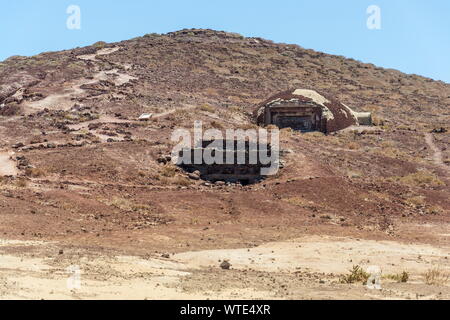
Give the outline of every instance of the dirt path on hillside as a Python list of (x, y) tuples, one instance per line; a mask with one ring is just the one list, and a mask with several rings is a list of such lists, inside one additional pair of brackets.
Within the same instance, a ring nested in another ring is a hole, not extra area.
[(101, 116), (97, 119), (87, 121), (75, 124), (68, 125), (68, 129), (69, 128), (73, 130), (79, 130), (86, 129), (88, 128), (90, 124), (106, 124), (127, 123), (138, 123), (138, 121), (134, 121), (115, 118), (116, 117), (105, 115), (99, 115)]
[(425, 140), (427, 144), (433, 153), (432, 158), (433, 162), (438, 166), (442, 168), (448, 173), (450, 170), (448, 166), (444, 163), (441, 149), (435, 144), (435, 140), (433, 134), (429, 133), (425, 133)]
[[(128, 123), (140, 123), (140, 121), (136, 119), (137, 120), (129, 120), (119, 119), (112, 116), (105, 115), (101, 115), (98, 119), (87, 121), (80, 123), (68, 125), (70, 129), (78, 131), (88, 128), (90, 124), (97, 124), (95, 123), (104, 124)], [(178, 111), (190, 110), (194, 108), (194, 106), (186, 106), (184, 107), (178, 108), (160, 113), (154, 114), (152, 115), (152, 119), (158, 119), (163, 118), (172, 114)]]
[(111, 77), (112, 82), (117, 86), (121, 86), (136, 78), (132, 76), (118, 73), (116, 68), (112, 70), (102, 71), (95, 74), (92, 79), (85, 78), (69, 83), (66, 88), (61, 91), (49, 95), (43, 99), (26, 103), (25, 105), (27, 113), (31, 113), (46, 108), (52, 110), (67, 110), (71, 108), (74, 103), (73, 99), (81, 97), (86, 93), (82, 86), (96, 83), (103, 80), (107, 80)]
[(166, 111), (161, 113), (153, 114), (152, 119), (158, 119), (163, 118), (172, 114), (178, 111), (186, 111), (191, 110), (195, 108), (195, 106), (184, 106), (186, 107), (171, 109), (173, 110)]
[(18, 169), (17, 169), (15, 161), (14, 162), (11, 158), (11, 154), (12, 156), (13, 152), (4, 151), (0, 151), (0, 176), (14, 176), (18, 174)]
[[(224, 249), (178, 253), (174, 255), (164, 255), (152, 253), (145, 257), (115, 255), (70, 247), (64, 248), (57, 243), (40, 242), (0, 241), (0, 298), (5, 299), (206, 299), (391, 299), (450, 299), (450, 286), (444, 282), (434, 285), (426, 285), (423, 274), (432, 268), (437, 268), (443, 273), (450, 273), (449, 248), (418, 244), (403, 244), (393, 241), (380, 241), (322, 236), (306, 236), (289, 241), (268, 243), (257, 247), (237, 249)], [(355, 265), (359, 265), (366, 269), (372, 265), (380, 266), (385, 277), (382, 281), (382, 290), (370, 290), (360, 283), (352, 284), (341, 284), (338, 279)], [(387, 275), (399, 274), (404, 271), (408, 272), (410, 276), (407, 284), (385, 279)], [(231, 270), (223, 270), (219, 266), (224, 259), (228, 259), (231, 264)]]
[[(97, 56), (108, 55), (120, 50), (120, 47), (115, 47), (111, 48), (106, 48), (98, 50), (95, 54), (82, 55), (76, 57), (80, 59), (94, 62), (98, 62)], [(127, 83), (132, 80), (136, 78), (127, 74), (121, 73), (116, 69), (107, 71), (103, 71), (103, 73), (112, 75), (115, 77), (114, 82), (116, 86), (120, 86)], [(128, 70), (132, 67), (130, 65), (126, 64), (110, 63), (115, 66), (118, 67)]]
[(80, 55), (76, 57), (83, 60), (92, 61), (98, 61), (98, 58), (97, 60), (96, 56), (107, 55), (115, 52), (121, 49), (118, 46), (116, 47), (108, 48), (104, 48), (97, 51), (96, 53), (92, 54)]
[[(25, 110), (27, 114), (46, 108), (53, 110), (67, 110), (71, 108), (74, 103), (73, 99), (81, 97), (86, 93), (82, 86), (96, 83), (100, 81), (104, 81), (109, 80), (114, 83), (115, 86), (121, 86), (131, 81), (136, 79), (136, 77), (118, 71), (118, 69), (112, 69), (110, 70), (102, 70), (93, 75), (92, 79), (85, 78), (66, 83), (66, 86), (57, 92), (51, 94), (41, 100), (33, 101), (25, 103)], [(100, 49), (96, 54), (78, 56), (79, 59), (93, 61), (93, 62), (98, 61), (95, 56), (109, 54), (121, 49), (118, 47), (113, 48)], [(129, 66), (124, 65), (123, 68), (127, 69)]]

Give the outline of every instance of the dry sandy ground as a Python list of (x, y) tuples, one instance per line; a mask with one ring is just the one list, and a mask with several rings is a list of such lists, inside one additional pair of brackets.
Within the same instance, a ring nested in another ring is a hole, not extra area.
[(0, 176), (13, 176), (17, 174), (18, 173), (18, 169), (16, 167), (16, 163), (11, 158), (14, 153), (11, 151), (1, 151), (0, 149)]
[[(376, 241), (351, 238), (322, 236), (306, 236), (292, 241), (267, 243), (257, 247), (250, 248), (185, 252), (163, 257), (155, 254), (141, 257), (117, 255), (110, 252), (97, 252), (88, 249), (62, 248), (58, 243), (13, 241), (0, 241), (0, 298), (5, 299), (450, 299), (450, 284), (443, 279), (438, 285), (425, 285), (424, 273), (436, 267), (443, 273), (450, 273), (449, 248), (415, 244), (407, 244), (391, 241)], [(361, 284), (339, 284), (339, 276), (346, 273), (354, 265), (365, 267), (378, 264), (383, 270), (382, 290), (372, 290)], [(405, 270), (411, 275), (407, 283), (399, 283), (384, 278), (390, 274), (397, 274)], [(231, 262), (231, 270), (223, 270), (218, 266), (225, 258)]]

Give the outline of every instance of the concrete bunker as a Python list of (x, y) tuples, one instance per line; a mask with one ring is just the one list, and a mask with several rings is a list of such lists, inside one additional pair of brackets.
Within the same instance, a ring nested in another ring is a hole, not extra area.
[(256, 107), (254, 114), (256, 121), (259, 125), (275, 125), (281, 128), (291, 128), (302, 132), (319, 131), (324, 133), (328, 133), (344, 129), (353, 125), (372, 125), (371, 114), (367, 112), (363, 112), (359, 113), (354, 111), (349, 107), (330, 97), (327, 97), (317, 91), (306, 89), (293, 89), (276, 94)]
[[(272, 149), (270, 143), (252, 143), (247, 140), (243, 141), (237, 140), (224, 140), (207, 141), (203, 141), (194, 148), (184, 148), (180, 150), (178, 155), (179, 159), (185, 159), (177, 166), (190, 173), (196, 173), (200, 179), (212, 182), (222, 181), (232, 183), (239, 183), (243, 185), (247, 185), (257, 183), (263, 180), (267, 177), (263, 172), (264, 168), (269, 169), (273, 163), (267, 163), (269, 158), (271, 162), (275, 158), (275, 165), (277, 170), (279, 166), (278, 156), (272, 158)], [(210, 162), (212, 161), (205, 158), (205, 154), (210, 155), (219, 161)], [(265, 159), (262, 159), (261, 153), (263, 154)]]

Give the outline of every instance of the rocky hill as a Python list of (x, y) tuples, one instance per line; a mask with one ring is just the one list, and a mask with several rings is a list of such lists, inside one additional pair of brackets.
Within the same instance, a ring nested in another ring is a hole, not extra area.
[[(450, 84), (299, 47), (225, 32), (191, 29), (161, 35), (154, 34), (116, 43), (98, 42), (91, 46), (58, 52), (49, 52), (30, 57), (12, 57), (0, 63), (0, 112), (1, 152), (0, 233), (9, 238), (41, 238), (139, 251), (148, 245), (178, 251), (184, 246), (195, 248), (227, 247), (293, 237), (305, 232), (352, 234), (380, 237), (422, 238), (427, 241), (444, 241), (433, 232), (417, 233), (419, 226), (425, 223), (448, 225), (450, 205), (449, 179), (450, 139), (448, 128), (450, 117)], [(311, 88), (326, 92), (358, 111), (372, 111), (376, 127), (366, 130), (345, 130), (332, 135), (313, 133), (303, 134), (284, 129), (281, 135), (283, 148), (287, 151), (284, 167), (278, 175), (250, 186), (214, 184), (194, 179), (164, 160), (174, 144), (170, 142), (171, 133), (178, 127), (192, 128), (194, 120), (202, 120), (206, 128), (247, 128), (255, 126), (251, 115), (256, 105), (271, 95), (290, 88)], [(153, 113), (152, 121), (136, 121), (142, 113)]]

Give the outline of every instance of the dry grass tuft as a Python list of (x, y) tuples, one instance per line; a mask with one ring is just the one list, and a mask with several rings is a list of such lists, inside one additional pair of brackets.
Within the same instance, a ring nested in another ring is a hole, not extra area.
[(383, 276), (383, 278), (395, 281), (399, 283), (406, 283), (409, 279), (410, 276), (408, 272), (404, 271), (402, 273), (394, 274), (390, 274)]
[(172, 179), (171, 183), (174, 184), (181, 186), (188, 186), (192, 184), (193, 184), (192, 180), (188, 179), (188, 178), (180, 176), (178, 176), (173, 179)]
[(309, 206), (315, 204), (311, 201), (309, 201), (305, 199), (298, 197), (293, 197), (289, 198), (285, 198), (281, 200), (288, 202), (287, 203), (298, 206), (303, 207)]
[(165, 165), (160, 171), (160, 175), (164, 177), (174, 177), (178, 171), (178, 168), (175, 166), (171, 164), (167, 164), (169, 165)]
[(445, 183), (438, 178), (435, 174), (426, 170), (422, 170), (415, 173), (407, 175), (407, 176), (397, 178), (397, 180), (401, 183), (411, 186), (431, 186), (436, 187), (445, 185)]
[(246, 123), (248, 124), (243, 124), (238, 126), (236, 129), (248, 130), (251, 129), (258, 130), (260, 127), (258, 125), (251, 123)]
[(350, 284), (355, 283), (363, 283), (363, 284), (367, 283), (368, 278), (369, 279), (370, 275), (366, 272), (359, 265), (355, 265), (349, 272), (349, 273), (340, 277), (340, 283)]
[(24, 188), (28, 185), (28, 181), (24, 178), (20, 178), (15, 181), (15, 185), (20, 188)]
[(279, 128), (275, 125), (271, 124), (270, 124), (266, 126), (266, 129), (269, 130), (275, 130)]
[(145, 213), (149, 213), (153, 212), (154, 208), (151, 206), (146, 204), (136, 203), (128, 199), (127, 199), (120, 197), (115, 196), (110, 199), (99, 199), (99, 201), (109, 206), (115, 207), (116, 208), (122, 211), (132, 212)]
[(42, 169), (38, 168), (28, 168), (25, 170), (25, 174), (30, 177), (39, 177), (44, 176), (46, 175), (46, 171)]
[(378, 127), (384, 126), (385, 122), (385, 120), (377, 115), (376, 114), (372, 114), (372, 124), (375, 126), (380, 126)]
[(347, 144), (347, 148), (351, 150), (356, 150), (360, 149), (361, 146), (358, 143), (354, 142), (350, 142)]
[(215, 112), (215, 108), (207, 104), (205, 104), (198, 107), (198, 109), (202, 111), (207, 112), (213, 113)]
[(224, 128), (222, 124), (214, 120), (215, 121), (211, 121), (210, 126), (213, 128), (218, 129), (222, 129)]
[(425, 283), (429, 285), (446, 285), (450, 278), (450, 274), (446, 271), (443, 270), (438, 267), (430, 269), (424, 274)]
[(406, 199), (405, 201), (408, 205), (413, 207), (424, 206), (426, 202), (425, 201), (425, 197), (423, 196), (416, 196)]
[(325, 134), (321, 132), (317, 131), (313, 131), (315, 132), (309, 132), (302, 134), (302, 137), (306, 140), (312, 142), (312, 141), (316, 141), (325, 137)]

